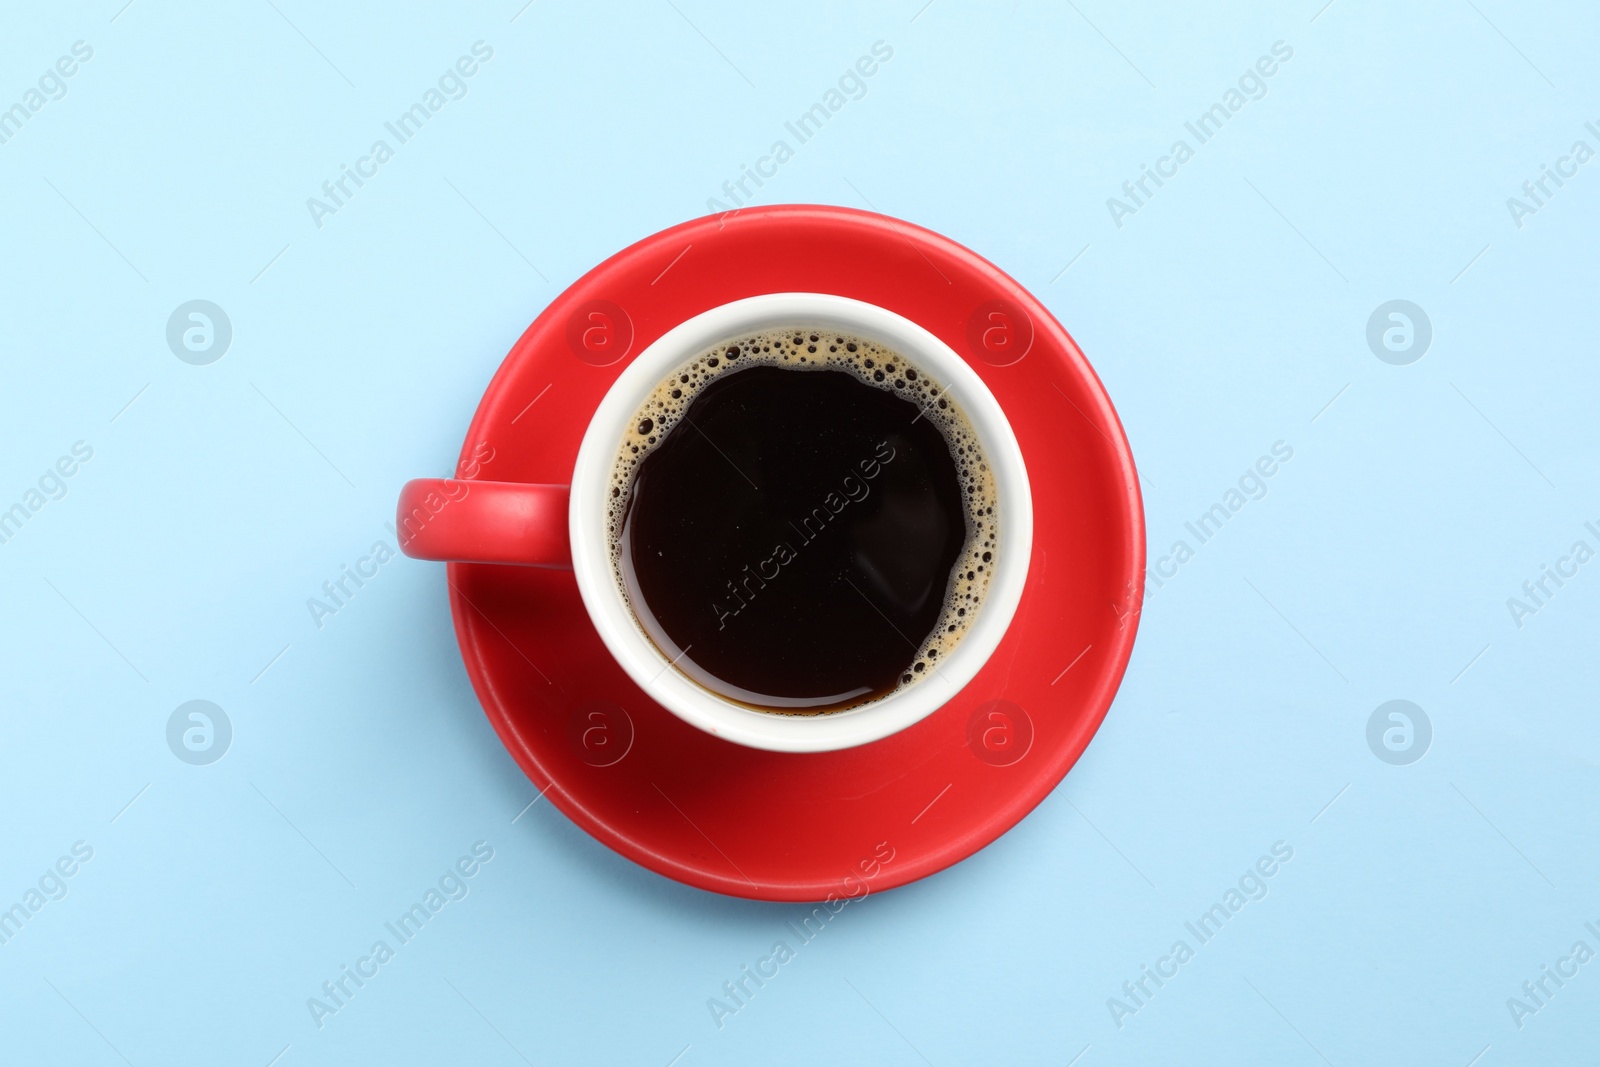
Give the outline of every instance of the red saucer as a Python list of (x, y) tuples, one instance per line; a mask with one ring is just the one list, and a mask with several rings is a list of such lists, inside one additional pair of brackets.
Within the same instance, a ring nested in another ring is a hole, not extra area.
[(990, 662), (958, 696), (934, 714), (897, 735), (860, 748), (816, 754), (785, 754), (745, 748), (704, 734), (651, 701), (612, 660), (586, 614), (571, 572), (476, 564), (449, 565), (452, 610), (460, 647), (477, 695), (503, 742), (533, 782), (566, 815), (608, 847), (667, 877), (717, 892), (765, 900), (810, 901), (891, 888), (942, 870), (998, 838), (1045, 797), (1079, 757), (1110, 706), (1132, 649), (1143, 588), (1144, 530), (1134, 463), (1115, 411), (1080, 349), (1044, 307), (998, 268), (941, 235), (883, 216), (835, 207), (781, 206), (700, 218), (646, 238), (596, 267), (550, 304), (516, 343), (488, 388), (467, 433), (457, 477), (567, 484), (589, 416), (630, 357), (677, 323), (727, 301), (772, 292), (826, 292), (872, 302), (920, 323), (968, 359), (1006, 411), (1024, 453), (1034, 496), (1034, 546), (1027, 586), (1009, 631)]

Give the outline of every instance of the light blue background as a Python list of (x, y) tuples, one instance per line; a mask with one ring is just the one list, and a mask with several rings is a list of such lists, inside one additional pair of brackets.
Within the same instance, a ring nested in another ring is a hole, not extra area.
[[(1235, 2), (1199, 11), (1105, 3), (721, 4), (343, 4), (14, 4), (0, 38), (0, 106), (10, 106), (78, 39), (95, 55), (0, 151), (0, 507), (10, 507), (77, 440), (95, 455), (0, 551), (0, 908), (13, 903), (79, 839), (95, 856), (0, 951), (0, 1061), (80, 1064), (517, 1063), (1033, 1063), (1538, 1064), (1592, 1057), (1600, 1030), (1600, 962), (1591, 962), (1519, 1029), (1505, 1003), (1600, 921), (1600, 735), (1595, 709), (1600, 563), (1591, 562), (1518, 629), (1505, 602), (1600, 520), (1595, 325), (1600, 162), (1590, 163), (1519, 229), (1504, 202), (1600, 120), (1594, 7), (1504, 0)], [(474, 403), (517, 334), (565, 285), (626, 243), (694, 215), (879, 39), (895, 54), (757, 200), (869, 205), (963, 241), (1033, 289), (1081, 343), (1117, 404), (1142, 472), (1153, 559), (1280, 439), (1295, 458), (1148, 602), (1127, 679), (1100, 733), (1063, 785), (1007, 837), (949, 872), (851, 906), (720, 1030), (705, 1004), (807, 909), (724, 899), (649, 874), (591, 841), (535, 793), (478, 710), (450, 633), (442, 568), (396, 559), (318, 630), (305, 601), (381, 539), (403, 479), (450, 472)], [(479, 839), (495, 859), (321, 1030), (305, 1003)], [(480, 38), (495, 56), (339, 213), (315, 227), (304, 203)], [(1119, 1029), (1106, 1004), (1277, 840), (1295, 849), (1269, 888)], [(1104, 204), (1280, 39), (1294, 58), (1120, 230)], [(224, 707), (235, 735), (220, 763), (189, 767), (166, 747), (167, 716), (195, 697)], [(1419, 363), (1391, 367), (1366, 347), (1366, 318), (1393, 297), (1423, 306), (1435, 337)], [(165, 345), (168, 314), (195, 297), (224, 307), (235, 337), (220, 362), (191, 367)], [(1391, 767), (1367, 749), (1367, 716), (1393, 697), (1421, 705), (1435, 733), (1421, 762)]]

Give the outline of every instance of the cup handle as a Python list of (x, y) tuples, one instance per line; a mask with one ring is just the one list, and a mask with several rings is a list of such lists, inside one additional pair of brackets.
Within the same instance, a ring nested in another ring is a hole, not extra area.
[(396, 531), (400, 549), (406, 556), (426, 560), (524, 565), (553, 569), (572, 569), (568, 524), (569, 486), (559, 485), (431, 478), (410, 480), (402, 488), (397, 508)]

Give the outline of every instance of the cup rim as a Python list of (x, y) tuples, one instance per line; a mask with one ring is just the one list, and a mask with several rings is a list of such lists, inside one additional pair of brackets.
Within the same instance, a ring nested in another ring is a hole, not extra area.
[[(665, 332), (629, 363), (607, 391), (585, 429), (572, 476), (569, 515), (573, 568), (584, 604), (605, 645), (627, 674), (653, 699), (686, 722), (723, 739), (754, 748), (788, 752), (823, 752), (872, 743), (913, 725), (957, 696), (990, 659), (1012, 621), (1027, 579), (1033, 535), (1032, 497), (1024, 457), (1004, 411), (975, 370), (940, 338), (913, 321), (878, 305), (834, 294), (786, 292), (743, 298), (708, 309)], [(755, 710), (716, 695), (677, 671), (643, 631), (612, 573), (606, 520), (611, 469), (631, 418), (665, 374), (712, 345), (767, 328), (812, 325), (838, 328), (898, 350), (940, 380), (969, 418), (995, 476), (998, 536), (997, 565), (976, 621), (931, 676), (857, 708), (815, 715), (789, 715)]]

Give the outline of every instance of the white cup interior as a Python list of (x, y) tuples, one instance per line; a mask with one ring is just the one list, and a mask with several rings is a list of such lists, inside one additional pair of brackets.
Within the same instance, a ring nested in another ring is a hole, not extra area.
[[(574, 568), (582, 598), (605, 644), (630, 676), (654, 699), (689, 723), (732, 742), (774, 751), (811, 752), (848, 748), (881, 739), (920, 721), (958, 694), (994, 652), (1011, 621), (1026, 581), (1032, 542), (1032, 499), (1021, 452), (1002, 410), (979, 376), (939, 338), (910, 320), (872, 304), (828, 294), (782, 293), (747, 298), (716, 307), (678, 325), (641, 352), (616, 380), (595, 413), (583, 439), (572, 478), (569, 523)], [(899, 352), (942, 385), (973, 426), (994, 473), (998, 536), (995, 571), (974, 623), (936, 669), (914, 683), (877, 700), (843, 711), (813, 715), (789, 715), (754, 710), (714, 694), (675, 669), (641, 628), (615, 578), (610, 557), (607, 520), (611, 471), (632, 417), (668, 373), (713, 345), (776, 327), (814, 327), (851, 333)]]

